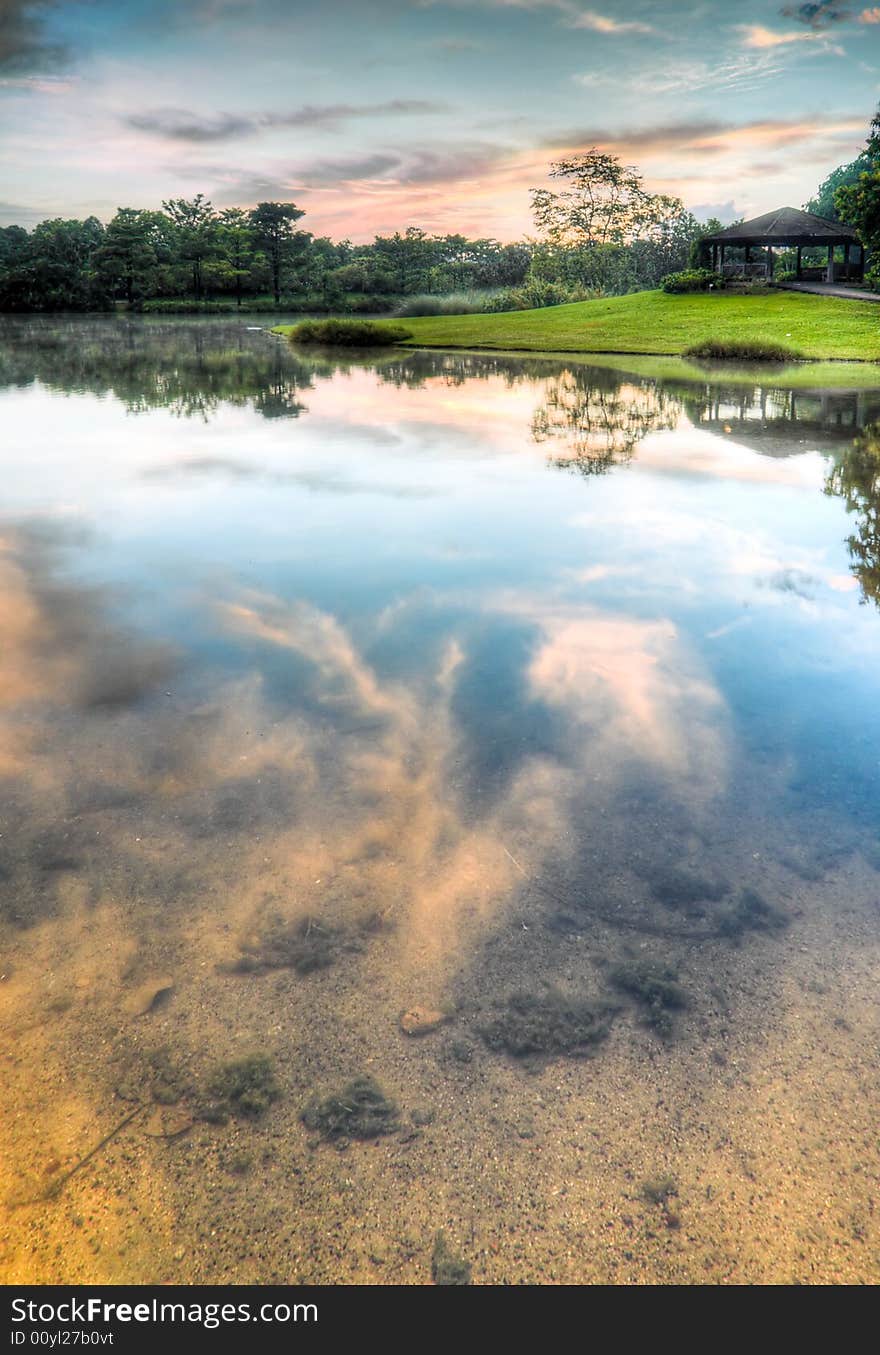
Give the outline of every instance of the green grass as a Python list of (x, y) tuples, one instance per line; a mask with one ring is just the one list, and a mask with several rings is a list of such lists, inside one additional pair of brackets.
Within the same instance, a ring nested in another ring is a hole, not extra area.
[(544, 352), (676, 355), (706, 341), (742, 343), (752, 341), (785, 345), (813, 359), (880, 360), (880, 305), (780, 290), (758, 295), (724, 293), (673, 295), (652, 291), (527, 311), (449, 316), (407, 318), (413, 346)]
[(279, 327), (280, 331), (286, 333), (290, 342), (303, 345), (358, 347), (387, 346), (402, 342), (410, 337), (411, 330), (400, 325), (385, 323), (377, 323), (367, 320), (352, 318), (330, 318), (322, 320), (309, 320), (292, 327)]
[[(785, 389), (880, 389), (880, 365), (863, 361), (807, 361), (781, 367), (777, 364), (699, 362), (676, 356), (646, 356), (596, 353), (584, 355), (582, 364), (615, 371), (621, 374), (670, 383), (680, 382), (704, 385), (709, 380), (729, 385), (770, 386)], [(549, 361), (572, 363), (572, 354), (548, 354), (539, 355)]]

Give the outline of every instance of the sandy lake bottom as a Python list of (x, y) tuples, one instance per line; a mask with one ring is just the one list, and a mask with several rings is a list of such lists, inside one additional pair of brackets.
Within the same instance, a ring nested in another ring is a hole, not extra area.
[(438, 353), (298, 357), (268, 332), (224, 322), (38, 319), (0, 324), (4, 489), (0, 528), (0, 1275), (2, 1282), (427, 1284), (467, 1267), (479, 1284), (876, 1283), (880, 1277), (880, 1035), (876, 997), (880, 957), (880, 394), (762, 387), (707, 369), (705, 380), (661, 383), (565, 361)]

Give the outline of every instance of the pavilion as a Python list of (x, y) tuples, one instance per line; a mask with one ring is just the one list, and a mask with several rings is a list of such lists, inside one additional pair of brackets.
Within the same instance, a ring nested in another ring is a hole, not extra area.
[[(862, 281), (864, 277), (865, 250), (854, 228), (795, 208), (784, 207), (751, 220), (737, 224), (703, 240), (712, 249), (712, 268), (726, 277), (755, 277), (774, 278), (774, 250), (796, 249), (796, 279), (829, 282)], [(802, 265), (802, 252), (816, 247), (828, 251), (821, 267)], [(754, 250), (765, 251), (763, 258), (753, 259)], [(842, 256), (836, 260), (835, 251), (840, 247)]]

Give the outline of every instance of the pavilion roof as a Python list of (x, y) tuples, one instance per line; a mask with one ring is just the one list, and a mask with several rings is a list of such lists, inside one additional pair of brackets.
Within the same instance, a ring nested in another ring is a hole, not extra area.
[(783, 207), (748, 221), (737, 224), (704, 239), (711, 244), (756, 244), (761, 243), (785, 245), (823, 244), (827, 245), (859, 242), (858, 234), (853, 228), (842, 223), (830, 221), (814, 214), (790, 207)]

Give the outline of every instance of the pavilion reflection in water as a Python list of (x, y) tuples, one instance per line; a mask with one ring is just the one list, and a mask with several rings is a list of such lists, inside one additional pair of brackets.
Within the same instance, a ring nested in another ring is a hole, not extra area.
[(880, 391), (864, 390), (792, 389), (757, 386), (735, 387), (708, 383), (701, 391), (682, 392), (682, 400), (693, 422), (702, 429), (724, 436), (732, 436), (759, 454), (781, 457), (801, 454), (808, 449), (832, 453), (845, 450), (860, 430), (880, 419)]

